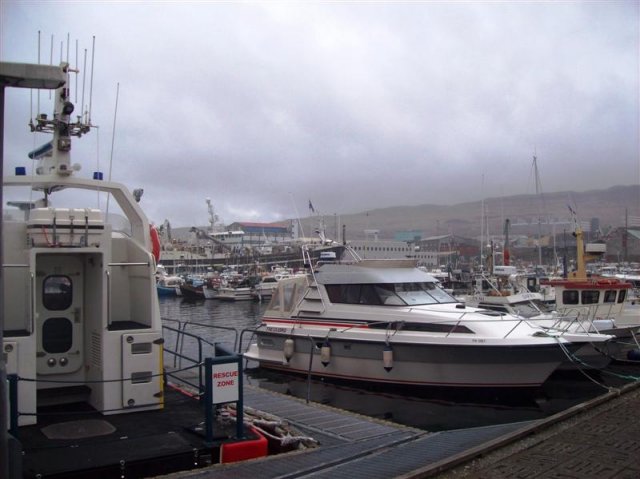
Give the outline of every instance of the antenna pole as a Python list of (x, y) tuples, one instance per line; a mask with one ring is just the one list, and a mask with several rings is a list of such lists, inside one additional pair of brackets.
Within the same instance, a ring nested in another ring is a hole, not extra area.
[[(53, 48), (54, 36), (52, 33), (51, 37), (50, 48), (50, 65), (53, 65)], [(51, 99), (52, 95), (51, 89), (49, 92), (49, 99)]]
[[(86, 72), (87, 50), (85, 47), (84, 51), (83, 72), (82, 97), (81, 104), (81, 117), (85, 117), (85, 94)], [(85, 118), (81, 118), (81, 121), (85, 122)]]
[[(112, 170), (114, 149), (116, 125), (117, 112), (119, 95), (119, 83), (117, 83), (116, 98), (114, 113), (113, 125), (111, 147), (110, 159), (109, 170), (109, 181), (111, 181)], [(109, 194), (107, 201), (106, 213), (108, 216), (109, 206), (109, 202), (110, 196)]]
[[(41, 62), (41, 31), (38, 31), (38, 43), (37, 47), (38, 53), (38, 64), (42, 63)], [(37, 92), (37, 100), (36, 115), (39, 113), (40, 109), (40, 89), (38, 89)]]
[(92, 48), (91, 69), (90, 84), (89, 101), (89, 105), (88, 122), (90, 126), (91, 124), (92, 101), (93, 76), (94, 70), (95, 41), (95, 36), (93, 36), (92, 43)]
[[(76, 40), (75, 62), (76, 75), (75, 76), (75, 87), (74, 89), (75, 97), (74, 101), (77, 105), (78, 99), (78, 75), (77, 71), (78, 67), (78, 40)], [(81, 105), (80, 111), (82, 110), (82, 106)]]

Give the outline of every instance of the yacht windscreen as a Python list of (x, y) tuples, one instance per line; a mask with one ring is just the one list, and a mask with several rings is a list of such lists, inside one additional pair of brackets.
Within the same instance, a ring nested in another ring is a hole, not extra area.
[(331, 303), (360, 304), (390, 306), (423, 305), (445, 303), (457, 303), (456, 299), (433, 283), (427, 282), (412, 282), (408, 283), (353, 284), (325, 284)]
[(514, 304), (513, 307), (517, 314), (526, 318), (529, 318), (537, 316), (544, 312), (548, 312), (548, 308), (547, 308), (542, 304), (537, 304), (532, 301), (524, 301)]

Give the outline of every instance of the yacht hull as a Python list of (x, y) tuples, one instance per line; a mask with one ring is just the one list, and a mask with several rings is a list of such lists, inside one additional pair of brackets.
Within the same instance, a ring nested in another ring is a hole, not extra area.
[(321, 357), (321, 347), (326, 344), (323, 337), (295, 337), (292, 357), (287, 361), (284, 354), (285, 341), (290, 335), (258, 334), (257, 342), (245, 353), (245, 357), (258, 361), (261, 367), (307, 374), (310, 370), (313, 375), (353, 381), (425, 386), (468, 387), (535, 387), (541, 385), (567, 357), (557, 344), (526, 346), (493, 346), (390, 343), (393, 354), (392, 368), (386, 370), (383, 355), (386, 346), (384, 342), (371, 342), (331, 338), (328, 362)]

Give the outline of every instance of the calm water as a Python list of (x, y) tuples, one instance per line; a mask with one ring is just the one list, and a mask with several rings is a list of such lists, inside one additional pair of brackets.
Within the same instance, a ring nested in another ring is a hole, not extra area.
[[(346, 384), (329, 383), (319, 380), (313, 380), (308, 384), (306, 377), (289, 375), (263, 370), (250, 363), (245, 375), (247, 383), (267, 389), (302, 398), (309, 396), (310, 400), (366, 415), (432, 431), (462, 428), (543, 418), (603, 393), (605, 389), (578, 373), (555, 374), (538, 390), (521, 392), (489, 391), (462, 392), (440, 388), (402, 388), (373, 385), (354, 387), (352, 383)], [(233, 349), (236, 336), (230, 331), (213, 329), (209, 326), (232, 328), (238, 331), (258, 326), (265, 304), (254, 302), (221, 302), (214, 300), (187, 301), (180, 298), (160, 298), (160, 308), (163, 319), (196, 322), (187, 330), (203, 337), (212, 342), (219, 342)], [(623, 385), (625, 380), (606, 374), (599, 374), (593, 379), (611, 386)], [(639, 376), (640, 367), (632, 370), (619, 368), (615, 371)], [(248, 333), (244, 338), (245, 345), (251, 338)]]

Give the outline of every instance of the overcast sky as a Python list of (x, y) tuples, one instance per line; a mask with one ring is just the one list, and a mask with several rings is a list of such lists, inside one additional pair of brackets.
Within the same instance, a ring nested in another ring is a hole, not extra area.
[[(537, 154), (542, 189), (546, 192), (595, 189), (640, 183), (639, 1), (449, 2), (106, 2), (1, 0), (1, 60), (38, 63), (38, 30), (41, 34), (41, 63), (49, 63), (52, 34), (55, 65), (60, 61), (61, 43), (71, 37), (71, 64), (75, 64), (75, 46), (78, 39), (80, 63), (96, 36), (92, 120), (100, 129), (74, 142), (73, 161), (83, 163), (82, 176), (98, 168), (106, 172), (112, 156), (112, 179), (145, 191), (141, 204), (154, 223), (168, 219), (174, 227), (208, 224), (206, 197), (210, 197), (222, 221), (270, 221), (308, 215), (309, 198), (317, 210), (327, 214), (355, 213), (386, 206), (459, 203), (489, 197), (536, 192), (531, 169), (533, 154)], [(6, 90), (5, 172), (17, 165), (29, 165), (26, 152), (49, 139), (29, 133), (27, 125), (37, 102), (28, 90)], [(40, 93), (40, 111), (51, 114), (49, 93)], [(118, 110), (114, 115), (119, 82)]]

